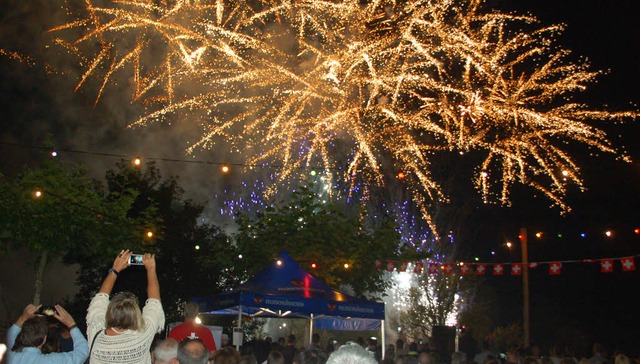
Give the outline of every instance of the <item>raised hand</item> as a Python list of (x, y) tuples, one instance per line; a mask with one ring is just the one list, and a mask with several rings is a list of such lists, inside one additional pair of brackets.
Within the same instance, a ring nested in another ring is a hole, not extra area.
[(36, 306), (32, 304), (28, 304), (23, 311), (22, 315), (20, 316), (16, 322), (16, 326), (22, 327), (22, 324), (29, 319), (35, 316), (35, 315), (38, 311), (40, 309), (41, 305)]
[(75, 321), (71, 315), (61, 306), (59, 305), (55, 305), (56, 311), (57, 311), (53, 316), (57, 319), (63, 324), (67, 327), (71, 327), (76, 325)]
[(112, 268), (118, 272), (120, 272), (128, 267), (129, 265), (130, 256), (133, 255), (131, 251), (127, 249), (128, 250), (121, 250), (121, 251), (115, 259)]

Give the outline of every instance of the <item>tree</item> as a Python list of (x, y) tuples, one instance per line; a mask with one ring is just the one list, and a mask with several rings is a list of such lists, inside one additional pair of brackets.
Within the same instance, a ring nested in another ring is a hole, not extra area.
[[(360, 206), (350, 207), (333, 202), (323, 203), (309, 186), (304, 186), (292, 193), (286, 202), (279, 205), (274, 204), (252, 218), (245, 214), (238, 214), (236, 221), (240, 227), (235, 237), (238, 249), (243, 257), (241, 264), (247, 278), (266, 265), (270, 259), (274, 259), (280, 251), (285, 250), (299, 263), (313, 274), (333, 287), (350, 286), (358, 297), (368, 293), (381, 293), (389, 284), (383, 278), (382, 271), (375, 269), (374, 262), (378, 259), (397, 259), (399, 255), (399, 236), (392, 216), (384, 216), (375, 229), (367, 226)], [(403, 252), (406, 256), (412, 252)]]
[[(138, 235), (134, 238), (124, 242), (124, 247), (131, 249), (136, 253), (152, 252), (156, 254), (157, 269), (161, 287), (163, 305), (169, 322), (180, 319), (181, 315), (180, 305), (193, 297), (202, 297), (216, 293), (237, 282), (233, 273), (233, 258), (238, 256), (228, 236), (219, 227), (197, 222), (203, 211), (203, 206), (183, 197), (184, 191), (174, 177), (164, 178), (152, 162), (140, 168), (126, 161), (120, 161), (115, 168), (106, 172), (107, 200), (118, 199), (123, 194), (127, 195), (133, 192), (136, 196), (126, 214), (129, 218), (138, 220)], [(115, 251), (110, 254), (95, 254), (91, 256), (72, 259), (81, 265), (79, 281), (82, 290), (76, 298), (77, 307), (85, 307), (98, 287), (115, 256)], [(122, 273), (116, 283), (114, 292), (125, 290), (133, 292), (142, 299), (146, 296), (145, 273), (143, 268), (132, 266)], [(145, 235), (151, 231), (152, 236)]]
[(53, 258), (66, 255), (100, 251), (113, 244), (114, 239), (128, 234), (127, 224), (116, 224), (126, 220), (123, 213), (133, 199), (121, 197), (110, 201), (105, 200), (100, 185), (86, 175), (86, 171), (81, 167), (65, 164), (56, 160), (46, 160), (39, 168), (27, 169), (12, 180), (3, 178), (0, 206), (0, 215), (2, 219), (3, 244), (6, 249), (16, 249), (25, 248), (36, 257), (37, 267), (33, 303), (39, 305), (43, 282), (43, 272), (48, 262)]

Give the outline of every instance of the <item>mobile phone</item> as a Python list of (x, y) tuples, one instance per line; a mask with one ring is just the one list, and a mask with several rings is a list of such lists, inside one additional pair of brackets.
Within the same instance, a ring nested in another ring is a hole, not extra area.
[(132, 254), (130, 257), (129, 261), (129, 265), (143, 265), (143, 255), (141, 254)]
[(54, 306), (50, 305), (44, 305), (40, 307), (39, 312), (40, 315), (49, 316), (54, 316), (57, 312), (57, 311)]

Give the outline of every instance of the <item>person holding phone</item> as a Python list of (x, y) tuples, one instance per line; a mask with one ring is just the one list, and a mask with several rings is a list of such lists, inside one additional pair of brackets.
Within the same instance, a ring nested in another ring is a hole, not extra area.
[(104, 280), (99, 291), (92, 300), (89, 306), (87, 316), (87, 336), (91, 344), (89, 354), (91, 364), (126, 364), (151, 363), (150, 348), (155, 335), (163, 329), (165, 320), (164, 313), (160, 299), (160, 290), (156, 270), (156, 263), (154, 254), (144, 254), (142, 261), (147, 273), (147, 301), (141, 311), (137, 297), (129, 292), (122, 292), (115, 295), (110, 299), (110, 295), (118, 275), (129, 266), (132, 253), (130, 250), (122, 250), (115, 259)]
[(49, 323), (46, 317), (39, 313), (40, 306), (30, 304), (26, 306), (21, 315), (9, 329), (7, 333), (7, 345), (11, 349), (7, 354), (7, 363), (18, 364), (43, 363), (78, 364), (84, 363), (88, 355), (88, 346), (87, 341), (77, 327), (74, 319), (62, 306), (58, 305), (54, 306), (51, 316), (70, 329), (70, 332), (73, 339), (73, 351), (62, 353), (58, 352), (45, 354), (42, 350), (47, 340), (47, 336), (49, 331)]

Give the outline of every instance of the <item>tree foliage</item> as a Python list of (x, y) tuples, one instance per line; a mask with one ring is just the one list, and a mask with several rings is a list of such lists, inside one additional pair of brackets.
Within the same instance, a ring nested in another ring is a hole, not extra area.
[(83, 168), (62, 163), (56, 160), (47, 160), (38, 168), (28, 169), (12, 179), (3, 179), (0, 206), (2, 219), (3, 245), (6, 250), (26, 249), (34, 255), (37, 263), (34, 302), (39, 304), (44, 268), (51, 259), (69, 254), (73, 255), (99, 252), (112, 244), (117, 237), (127, 235), (128, 231), (126, 224), (117, 224), (127, 219), (123, 215), (132, 201), (131, 196), (105, 201), (101, 186), (88, 176)]
[[(374, 267), (374, 262), (379, 258), (396, 259), (399, 255), (398, 249), (400, 241), (393, 218), (385, 215), (374, 229), (365, 224), (366, 219), (359, 206), (350, 207), (333, 202), (325, 203), (319, 199), (309, 186), (294, 191), (285, 203), (275, 204), (253, 217), (240, 213), (236, 219), (239, 229), (235, 237), (238, 249), (243, 257), (240, 263), (247, 278), (267, 265), (270, 259), (274, 259), (282, 250), (286, 250), (296, 261), (313, 274), (335, 288), (349, 285), (357, 296), (362, 296), (366, 293), (379, 293), (384, 291), (388, 284), (383, 278), (382, 272)], [(312, 262), (318, 266), (314, 270), (311, 266)], [(349, 264), (346, 270), (344, 264)]]

